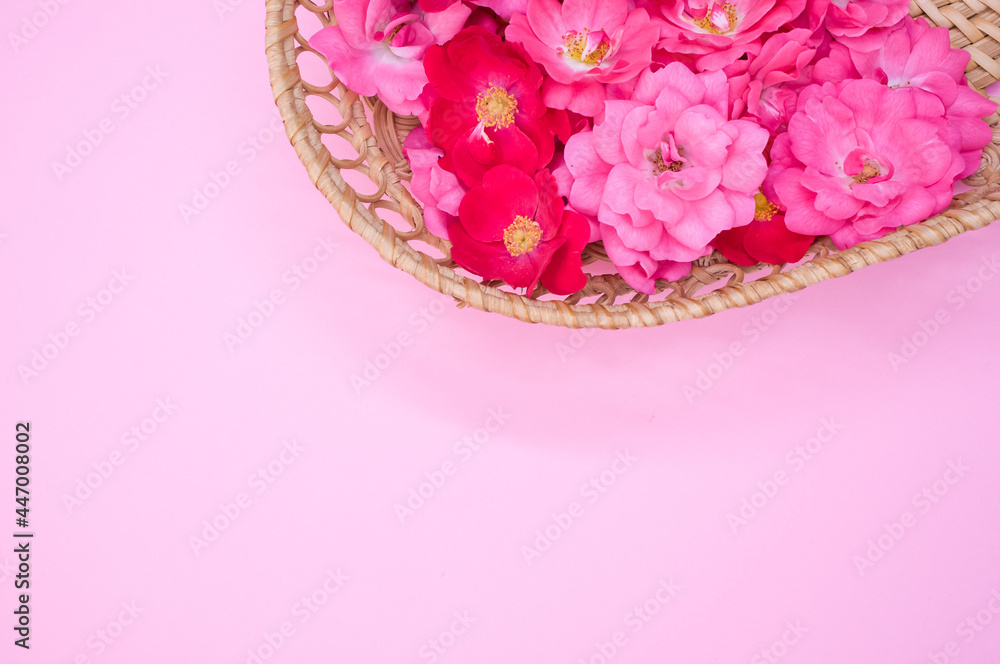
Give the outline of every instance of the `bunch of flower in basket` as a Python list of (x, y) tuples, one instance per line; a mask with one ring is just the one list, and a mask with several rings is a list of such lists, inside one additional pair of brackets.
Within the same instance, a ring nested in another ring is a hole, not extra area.
[(951, 47), (947, 30), (909, 17), (906, 0), (333, 0), (336, 22), (309, 39), (344, 85), (361, 95), (378, 96), (394, 113), (417, 116), (422, 125), (408, 135), (404, 148), (413, 173), (411, 191), (423, 206), (426, 229), (451, 243), (455, 263), (472, 273), (533, 292), (538, 282), (555, 294), (575, 293), (586, 284), (580, 253), (589, 242), (601, 241), (608, 258), (632, 289), (653, 294), (656, 279), (675, 280), (689, 273), (692, 261), (718, 250), (736, 265), (800, 261), (816, 236), (827, 235), (840, 250), (932, 216), (949, 206), (957, 181), (975, 172), (992, 134), (984, 119), (996, 106), (968, 86), (964, 73), (970, 54)]

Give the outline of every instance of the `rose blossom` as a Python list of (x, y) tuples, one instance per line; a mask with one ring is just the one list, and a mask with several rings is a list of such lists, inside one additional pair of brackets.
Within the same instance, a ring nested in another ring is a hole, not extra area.
[(762, 152), (769, 138), (767, 131), (750, 121), (728, 119), (726, 75), (721, 72), (695, 74), (679, 63), (672, 63), (657, 72), (645, 71), (639, 78), (631, 101), (607, 101), (604, 117), (593, 129), (572, 136), (565, 147), (565, 164), (574, 178), (569, 201), (577, 211), (597, 218), (608, 255), (630, 286), (644, 293), (653, 293), (655, 279), (677, 274), (678, 265), (709, 253), (711, 240), (721, 231), (749, 223), (754, 218), (754, 197), (768, 169)]
[(967, 164), (958, 177), (963, 178), (975, 172), (981, 163), (983, 149), (992, 139), (992, 131), (983, 118), (996, 111), (996, 105), (969, 87), (964, 72), (971, 55), (963, 49), (952, 48), (947, 28), (929, 26), (924, 20), (905, 18), (895, 27), (880, 34), (878, 49), (862, 52), (836, 42), (832, 44), (829, 56), (817, 62), (814, 73), (814, 83), (835, 82), (859, 78), (871, 79), (916, 96), (916, 101), (920, 115), (943, 115), (960, 135), (961, 153)]
[(585, 219), (577, 213), (565, 210), (562, 198), (556, 193), (556, 182), (547, 170), (540, 171), (533, 177), (510, 165), (499, 165), (485, 174), (481, 185), (472, 188), (462, 201), (459, 209), (460, 223), (451, 226), (452, 256), (460, 266), (487, 279), (499, 279), (516, 288), (524, 287), (529, 297), (539, 280), (552, 293), (564, 295), (578, 291), (586, 285), (586, 276), (582, 270), (581, 252), (587, 243), (589, 228)]
[(428, 81), (421, 61), (428, 47), (451, 39), (463, 26), (472, 10), (460, 2), (439, 12), (421, 15), (414, 2), (403, 0), (334, 0), (334, 10), (338, 24), (326, 27), (312, 36), (308, 44), (324, 56), (337, 78), (353, 91), (365, 96), (379, 96), (390, 110), (401, 115), (420, 114), (425, 110), (425, 102), (420, 98)]
[(441, 166), (454, 172), (469, 187), (478, 185), (487, 170), (500, 163), (513, 164), (530, 174), (547, 165), (554, 153), (553, 129), (560, 125), (568, 129), (565, 112), (560, 112), (561, 123), (554, 118), (541, 101), (541, 73), (521, 45), (504, 42), (497, 36), (478, 26), (465, 29), (445, 45), (428, 48), (424, 66), (435, 96), (425, 128), (430, 141), (447, 152)]
[(816, 52), (814, 47), (808, 46), (813, 33), (804, 29), (796, 29), (789, 32), (775, 34), (765, 41), (759, 54), (749, 56), (748, 60), (739, 60), (725, 70), (729, 78), (732, 117), (737, 118), (749, 116), (774, 135), (781, 126), (786, 124), (795, 107), (799, 90), (810, 82), (807, 69)]
[(878, 238), (898, 226), (918, 222), (944, 210), (952, 199), (954, 182), (965, 166), (956, 137), (942, 117), (922, 117), (915, 96), (869, 80), (853, 80), (838, 84), (811, 85), (801, 92), (796, 113), (790, 119), (787, 132), (776, 137), (771, 150), (772, 161), (765, 190), (771, 189), (787, 211), (784, 221), (790, 231), (811, 235), (830, 235), (841, 250), (864, 239)]
[(810, 7), (810, 27), (817, 28), (822, 23), (826, 30), (840, 42), (862, 51), (870, 51), (878, 48), (884, 31), (895, 25), (908, 14), (910, 0), (813, 0)]
[(601, 112), (606, 95), (604, 83), (619, 83), (634, 78), (650, 64), (652, 47), (657, 40), (659, 31), (643, 9), (629, 11), (627, 0), (565, 0), (562, 4), (557, 0), (529, 0), (526, 14), (514, 14), (505, 33), (507, 40), (522, 44), (535, 61), (542, 65), (551, 79), (545, 82), (544, 103), (553, 108), (562, 108), (591, 117)]
[(660, 48), (669, 53), (686, 54), (694, 57), (693, 66), (700, 71), (714, 71), (729, 65), (746, 53), (757, 53), (760, 49), (760, 38), (764, 33), (777, 31), (792, 23), (803, 11), (807, 0), (642, 0), (639, 6), (647, 7), (653, 17), (662, 17)]

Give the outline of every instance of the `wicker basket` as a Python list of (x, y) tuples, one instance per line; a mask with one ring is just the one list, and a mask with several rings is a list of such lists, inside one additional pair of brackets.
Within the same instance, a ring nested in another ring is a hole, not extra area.
[[(311, 50), (297, 23), (305, 11), (314, 14), (316, 28), (332, 23), (332, 0), (320, 6), (306, 0), (267, 0), (266, 49), (273, 94), (290, 140), (315, 186), (325, 195), (347, 225), (378, 250), (383, 259), (432, 288), (453, 297), (459, 304), (528, 321), (578, 328), (597, 327), (609, 329), (654, 326), (673, 321), (707, 316), (726, 309), (749, 305), (940, 243), (966, 231), (982, 228), (1000, 217), (1000, 115), (988, 118), (994, 137), (986, 149), (981, 170), (964, 181), (974, 189), (955, 198), (949, 210), (921, 223), (907, 226), (882, 238), (837, 253), (827, 238), (820, 238), (807, 253), (805, 261), (792, 266), (759, 265), (748, 269), (728, 263), (718, 252), (695, 263), (689, 276), (677, 282), (658, 281), (654, 297), (634, 292), (618, 274), (593, 274), (582, 291), (562, 299), (537, 291), (531, 299), (497, 282), (483, 282), (456, 272), (447, 243), (429, 234), (424, 227), (421, 209), (404, 184), (411, 174), (399, 146), (417, 120), (394, 115), (376, 98), (361, 98), (334, 79), (323, 86), (303, 81), (296, 59)], [(910, 15), (950, 29), (952, 44), (972, 53), (966, 76), (979, 91), (1000, 77), (1000, 0), (911, 0)], [(357, 157), (335, 158), (322, 140), (336, 135)], [(336, 124), (323, 124), (315, 119), (307, 101), (331, 105), (327, 110), (338, 119)], [(344, 180), (351, 170), (370, 178), (372, 192), (363, 194)], [(608, 260), (599, 242), (586, 247), (583, 256), (586, 264)]]

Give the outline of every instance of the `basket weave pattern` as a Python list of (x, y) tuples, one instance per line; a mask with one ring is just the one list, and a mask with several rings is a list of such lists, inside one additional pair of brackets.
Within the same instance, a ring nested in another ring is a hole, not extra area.
[[(907, 226), (882, 238), (838, 252), (825, 237), (811, 247), (804, 262), (793, 266), (759, 265), (748, 269), (728, 262), (718, 252), (695, 262), (690, 275), (677, 282), (657, 281), (657, 296), (635, 293), (618, 274), (591, 274), (583, 291), (564, 298), (554, 298), (541, 291), (530, 299), (497, 282), (483, 282), (456, 272), (448, 244), (426, 231), (420, 206), (404, 184), (411, 176), (400, 145), (417, 120), (394, 115), (378, 98), (361, 98), (334, 78), (324, 85), (311, 84), (301, 76), (297, 58), (312, 50), (306, 42), (312, 33), (301, 34), (297, 18), (310, 11), (324, 27), (334, 22), (332, 0), (320, 6), (307, 0), (267, 0), (266, 51), (273, 94), (289, 139), (312, 180), (350, 228), (378, 250), (383, 259), (432, 288), (453, 297), (458, 304), (521, 319), (573, 328), (588, 327), (614, 328), (647, 327), (685, 319), (703, 317), (730, 308), (745, 306), (941, 243), (966, 231), (982, 228), (1000, 217), (1000, 114), (988, 118), (994, 140), (985, 148), (982, 168), (964, 181), (974, 189), (956, 197), (948, 210), (921, 223)], [(952, 44), (971, 53), (966, 75), (979, 91), (1000, 78), (1000, 0), (911, 0), (910, 15), (949, 28)], [(370, 179), (372, 192), (363, 194), (346, 182), (342, 174), (355, 170)], [(334, 125), (317, 122), (309, 104), (328, 104), (340, 120)], [(324, 137), (338, 136), (356, 158), (335, 158), (324, 143)], [(599, 242), (584, 250), (584, 264), (608, 260)]]

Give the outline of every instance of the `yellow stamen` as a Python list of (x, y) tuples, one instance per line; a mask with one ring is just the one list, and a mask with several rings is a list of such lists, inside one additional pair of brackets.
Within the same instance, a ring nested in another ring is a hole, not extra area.
[(478, 95), (476, 103), (476, 109), (478, 120), (486, 127), (496, 127), (500, 129), (505, 129), (514, 123), (514, 117), (517, 110), (517, 100), (503, 88), (498, 86), (493, 86)]
[(779, 211), (779, 207), (767, 199), (763, 193), (754, 194), (755, 204), (755, 210), (754, 219), (757, 221), (769, 221)]
[(855, 183), (863, 184), (867, 182), (870, 178), (879, 176), (881, 174), (877, 163), (866, 159), (865, 165), (863, 168), (862, 172), (853, 176)]
[(693, 23), (700, 28), (712, 34), (728, 34), (735, 30), (737, 22), (736, 7), (732, 4), (727, 2), (721, 7), (721, 11), (725, 13), (725, 22), (717, 21), (713, 21), (713, 12), (718, 6), (714, 5), (712, 9), (707, 12), (705, 16), (699, 19), (694, 19)]
[(590, 33), (589, 28), (584, 28), (582, 32), (578, 33), (567, 33), (563, 38), (566, 51), (566, 55), (583, 63), (593, 65), (599, 65), (607, 55), (610, 50), (610, 43), (604, 39), (591, 53), (585, 53)]
[(683, 161), (672, 161), (668, 163), (664, 160), (661, 147), (657, 149), (650, 158), (658, 174), (665, 172), (665, 171), (678, 172), (683, 168)]
[(511, 256), (516, 257), (530, 252), (539, 244), (542, 234), (539, 224), (530, 218), (517, 214), (512, 224), (504, 230), (504, 243)]

